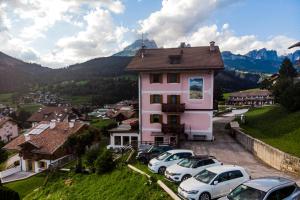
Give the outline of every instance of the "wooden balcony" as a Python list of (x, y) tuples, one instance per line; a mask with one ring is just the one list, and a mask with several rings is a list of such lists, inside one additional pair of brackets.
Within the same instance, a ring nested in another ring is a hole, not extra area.
[(173, 133), (178, 134), (184, 133), (185, 129), (185, 125), (183, 124), (162, 124), (162, 132), (166, 134), (168, 133), (172, 133), (173, 135)]
[(185, 104), (173, 104), (165, 103), (163, 104), (162, 105), (162, 112), (175, 113), (180, 113), (184, 112), (185, 108)]

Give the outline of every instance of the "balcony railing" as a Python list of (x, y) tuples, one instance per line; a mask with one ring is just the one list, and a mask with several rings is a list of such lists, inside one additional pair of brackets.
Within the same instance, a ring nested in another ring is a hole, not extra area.
[(183, 124), (162, 124), (162, 132), (166, 134), (167, 133), (174, 133), (179, 134), (184, 133), (185, 127), (185, 125)]
[(162, 112), (169, 112), (180, 113), (184, 112), (185, 108), (185, 104), (173, 104), (165, 103), (163, 104), (162, 105)]

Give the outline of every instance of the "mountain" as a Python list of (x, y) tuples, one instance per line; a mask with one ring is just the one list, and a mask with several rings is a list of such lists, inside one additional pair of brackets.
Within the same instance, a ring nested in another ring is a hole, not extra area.
[(40, 77), (44, 74), (48, 72), (51, 73), (52, 69), (44, 67), (40, 65), (36, 64), (27, 63), (12, 57), (0, 52), (0, 91), (5, 92), (12, 91), (21, 90), (25, 88), (31, 87), (37, 83), (43, 82), (41, 78)]
[(273, 50), (268, 50), (265, 48), (258, 50), (253, 50), (249, 52), (246, 54), (244, 55), (250, 58), (252, 58), (258, 60), (271, 60), (275, 61), (279, 60), (279, 58), (277, 54), (277, 51)]
[(144, 44), (145, 48), (151, 49), (154, 48), (158, 48), (154, 40), (144, 39), (145, 40), (138, 39), (140, 40), (136, 40), (135, 42), (128, 46), (124, 48), (124, 50), (113, 55), (114, 56), (135, 56), (136, 53)]

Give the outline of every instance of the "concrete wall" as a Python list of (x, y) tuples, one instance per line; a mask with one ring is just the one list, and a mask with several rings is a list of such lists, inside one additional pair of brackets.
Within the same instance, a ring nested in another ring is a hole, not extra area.
[(21, 169), (20, 164), (19, 166), (5, 170), (0, 172), (0, 178), (3, 178), (11, 175), (17, 172), (21, 171)]
[(236, 140), (241, 144), (249, 151), (251, 152), (260, 159), (264, 162), (272, 167), (282, 171), (294, 173), (300, 175), (300, 158), (291, 155), (283, 152), (265, 143), (246, 134), (241, 131), (242, 130), (237, 129), (233, 129), (233, 134)]

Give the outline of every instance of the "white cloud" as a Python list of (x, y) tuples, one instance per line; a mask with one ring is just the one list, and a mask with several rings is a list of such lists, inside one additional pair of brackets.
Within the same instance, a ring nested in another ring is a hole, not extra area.
[(54, 64), (59, 66), (63, 66), (66, 64), (72, 64), (77, 62), (81, 62), (88, 59), (104, 56), (108, 56), (115, 52), (124, 48), (128, 44), (126, 41), (131, 38), (133, 34), (128, 28), (121, 26), (115, 24), (109, 11), (102, 9), (98, 8), (92, 11), (83, 18), (87, 24), (85, 30), (81, 31), (77, 34), (71, 37), (62, 38), (58, 41), (56, 45), (56, 49), (42, 58), (42, 62), (53, 66), (53, 62)]

